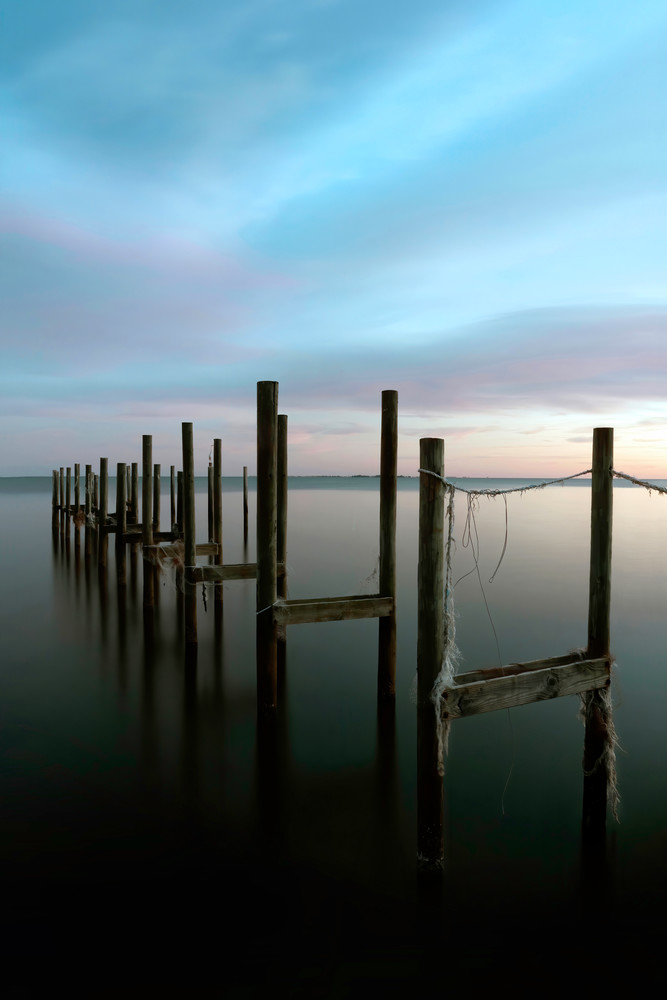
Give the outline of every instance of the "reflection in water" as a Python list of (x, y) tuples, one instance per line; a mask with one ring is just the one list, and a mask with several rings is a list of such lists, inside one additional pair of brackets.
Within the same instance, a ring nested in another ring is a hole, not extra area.
[[(648, 603), (640, 600), (632, 563), (651, 564), (651, 558), (620, 537), (614, 551), (620, 567), (613, 649), (625, 670), (618, 723), (627, 752), (619, 762), (623, 794), (617, 853), (609, 852), (610, 834), (581, 839), (581, 728), (572, 699), (459, 722), (454, 728), (445, 778), (447, 869), (434, 877), (415, 870), (416, 714), (408, 694), (414, 672), (415, 494), (399, 492), (399, 612), (396, 704), (376, 706), (377, 622), (294, 627), (281, 651), (279, 711), (267, 720), (257, 720), (254, 685), (254, 585), (229, 584), (223, 600), (199, 606), (200, 638), (196, 661), (185, 657), (181, 589), (160, 577), (151, 614), (143, 614), (143, 565), (123, 546), (108, 545), (106, 574), (96, 538), (86, 579), (85, 542), (70, 552), (62, 519), (51, 521), (53, 575), (30, 581), (30, 603), (43, 609), (43, 635), (34, 635), (28, 661), (16, 595), (4, 600), (11, 614), (3, 711), (5, 785), (3, 827), (15, 874), (7, 889), (3, 935), (18, 956), (38, 943), (51, 972), (63, 973), (74, 934), (81, 961), (108, 970), (108, 941), (124, 936), (109, 976), (126, 980), (135, 964), (141, 982), (212, 982), (232, 995), (267, 974), (310, 995), (354, 995), (353, 987), (382, 979), (399, 985), (498, 982), (498, 970), (513, 961), (541, 988), (573, 975), (577, 937), (613, 948), (616, 967), (632, 964), (633, 919), (649, 943), (660, 925), (639, 910), (640, 891), (664, 880), (664, 754), (657, 701), (666, 694), (661, 657), (667, 589), (661, 577), (665, 553), (656, 559)], [(552, 500), (537, 513), (522, 499), (500, 579), (487, 591), (505, 662), (580, 646), (586, 623), (586, 490), (563, 490), (562, 514)], [(377, 499), (372, 492), (307, 495), (290, 496), (289, 589), (292, 597), (356, 591), (375, 560)], [(457, 588), (458, 636), (468, 669), (493, 664), (494, 639), (470, 577)], [(493, 570), (504, 536), (488, 509), (479, 515), (483, 561)], [(633, 511), (621, 500), (618, 523), (632, 525), (657, 517), (652, 506)], [(25, 545), (33, 567), (48, 549), (48, 512), (44, 531)], [(241, 520), (224, 544), (228, 561), (243, 560)], [(86, 611), (77, 600), (77, 572), (92, 598)], [(544, 523), (568, 528), (544, 533)], [(459, 549), (459, 573), (469, 568)]]

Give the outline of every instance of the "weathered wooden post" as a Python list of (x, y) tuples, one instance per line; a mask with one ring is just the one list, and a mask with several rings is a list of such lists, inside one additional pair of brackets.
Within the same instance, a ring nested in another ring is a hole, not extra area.
[(243, 532), (244, 542), (247, 542), (248, 534), (248, 479), (247, 466), (243, 466)]
[(153, 587), (154, 574), (152, 565), (147, 558), (147, 547), (153, 545), (152, 488), (152, 435), (142, 435), (142, 531), (143, 561), (143, 599), (145, 607), (152, 607), (154, 602)]
[(184, 490), (183, 483), (183, 472), (178, 470), (177, 477), (177, 508), (176, 521), (179, 535), (183, 535), (183, 494)]
[(126, 530), (127, 509), (126, 496), (126, 468), (125, 463), (117, 463), (116, 484), (116, 501), (115, 520), (116, 524), (115, 539), (115, 546), (117, 551), (124, 543), (124, 534)]
[(126, 487), (127, 483), (125, 463), (118, 462), (117, 466), (116, 483), (116, 525), (115, 542), (117, 581), (118, 587), (124, 587), (126, 583), (125, 534), (127, 526), (127, 498)]
[(71, 511), (71, 467), (66, 467), (66, 513), (69, 518)]
[(125, 543), (124, 537), (127, 527), (126, 477), (126, 468), (125, 463), (118, 462), (117, 465), (116, 488), (116, 547), (119, 547)]
[(379, 591), (380, 596), (391, 596), (394, 600), (394, 611), (391, 615), (379, 618), (378, 649), (378, 700), (395, 697), (396, 647), (396, 531), (397, 495), (398, 415), (398, 394), (396, 390), (383, 390), (382, 397), (380, 487)]
[[(100, 463), (99, 482), (100, 492), (98, 512), (98, 525), (99, 529), (98, 540), (98, 567), (101, 571), (106, 569), (108, 548), (108, 533), (106, 529), (108, 514), (108, 459), (105, 457), (100, 457)], [(102, 583), (103, 572), (100, 577), (100, 583)]]
[(85, 469), (85, 515), (84, 538), (84, 556), (87, 561), (92, 553), (92, 536), (91, 532), (93, 497), (93, 476), (91, 464), (86, 464)]
[[(610, 619), (613, 498), (613, 428), (595, 428), (593, 435), (590, 572), (587, 658), (610, 657)], [(586, 692), (584, 696), (585, 711), (583, 817), (584, 831), (597, 832), (604, 830), (606, 819), (608, 781), (609, 777), (605, 753), (609, 707), (608, 687)]]
[(197, 645), (197, 622), (196, 585), (194, 578), (196, 559), (195, 518), (195, 488), (194, 465), (193, 426), (191, 422), (183, 422), (182, 427), (183, 469), (183, 524), (184, 540), (185, 640), (186, 646)]
[(102, 456), (100, 460), (99, 485), (99, 493), (98, 522), (103, 528), (107, 524), (108, 510), (108, 458)]
[(93, 502), (93, 481), (92, 464), (86, 464), (85, 469), (85, 506), (86, 522), (88, 523), (92, 514)]
[(175, 471), (175, 466), (171, 465), (170, 468), (170, 529), (173, 534), (176, 523), (176, 491), (175, 482), (176, 478)]
[(74, 469), (74, 502), (75, 514), (78, 514), (80, 509), (80, 464), (75, 462)]
[(62, 513), (65, 505), (65, 478), (64, 480), (65, 472), (64, 467), (60, 467), (59, 472), (59, 506)]
[(438, 771), (438, 728), (435, 709), (430, 697), (437, 676), (441, 668), (444, 652), (444, 506), (443, 485), (435, 476), (444, 476), (444, 440), (435, 438), (420, 439), (420, 471), (420, 482), (419, 507), (418, 610), (418, 638), (417, 661), (418, 688), (417, 751), (417, 849), (418, 863), (422, 868), (437, 869), (444, 865), (444, 809), (443, 780)]
[(273, 607), (277, 599), (277, 429), (278, 382), (263, 381), (257, 383), (257, 518), (256, 522), (257, 574), (257, 694), (259, 711), (275, 708), (277, 703), (277, 633), (273, 621)]
[(139, 507), (138, 502), (138, 462), (132, 462), (131, 467), (131, 478), (130, 523), (137, 524), (138, 522), (138, 511)]
[(131, 465), (127, 463), (126, 468), (126, 503), (129, 502), (131, 495), (132, 482), (131, 479)]
[(287, 583), (285, 567), (287, 555), (287, 519), (288, 497), (288, 459), (287, 438), (288, 416), (281, 413), (278, 417), (277, 440), (277, 562), (279, 568), (277, 582), (277, 595), (283, 598), (287, 596)]
[[(214, 438), (213, 481), (213, 540), (217, 546), (217, 551), (214, 558), (214, 565), (223, 565), (222, 532), (222, 442), (221, 438)], [(223, 587), (221, 581), (214, 584), (215, 600), (219, 604), (223, 598)]]
[(214, 538), (214, 472), (212, 462), (209, 460), (207, 474), (207, 503), (208, 525), (208, 543), (213, 542)]
[(52, 472), (52, 534), (54, 554), (58, 553), (58, 536), (59, 516), (58, 493), (58, 472), (56, 468)]
[(99, 475), (95, 472), (93, 475), (93, 509), (96, 515), (99, 511)]
[(119, 616), (124, 609), (124, 602), (123, 589), (126, 585), (126, 558), (125, 535), (127, 524), (127, 495), (126, 488), (127, 484), (126, 467), (125, 463), (118, 462), (117, 466), (116, 483), (116, 518), (115, 551), (119, 609)]
[(161, 464), (154, 464), (153, 471), (153, 528), (155, 533), (160, 530), (160, 516), (161, 494)]

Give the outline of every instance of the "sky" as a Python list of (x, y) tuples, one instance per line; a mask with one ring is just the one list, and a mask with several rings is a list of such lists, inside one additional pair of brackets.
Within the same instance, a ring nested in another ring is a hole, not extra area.
[(23, 0), (4, 5), (0, 63), (1, 412), (0, 475), (46, 475), (60, 465), (141, 460), (141, 434), (153, 434), (153, 461), (180, 466), (181, 421), (194, 422), (197, 473), (204, 473), (214, 437), (223, 439), (223, 475), (255, 470), (257, 380), (279, 381), (279, 411), (288, 415), (289, 470), (294, 474), (376, 474), (379, 470), (380, 390), (399, 390), (399, 474), (417, 474), (420, 437), (444, 437), (447, 475), (564, 476), (590, 467), (592, 427), (615, 427), (615, 468), (643, 477), (667, 477), (667, 4), (662, 0), (192, 0)]

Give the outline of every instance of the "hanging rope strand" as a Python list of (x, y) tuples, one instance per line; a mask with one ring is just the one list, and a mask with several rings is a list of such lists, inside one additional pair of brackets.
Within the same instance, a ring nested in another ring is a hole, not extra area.
[[(523, 493), (531, 490), (542, 489), (548, 486), (556, 485), (593, 473), (591, 468), (575, 474), (557, 479), (549, 480), (524, 486), (505, 489), (469, 489), (459, 486), (429, 470), (419, 469), (418, 472), (433, 476), (441, 481), (446, 487), (450, 487), (456, 491), (475, 496), (487, 496), (492, 497), (514, 493)], [(616, 475), (623, 475), (618, 473), (612, 473)], [(648, 485), (641, 482), (640, 485)], [(654, 486), (653, 489), (661, 489)]]
[[(438, 773), (444, 775), (444, 757), (447, 752), (450, 725), (449, 720), (443, 718), (443, 694), (454, 682), (460, 657), (455, 638), (455, 621), (454, 590), (460, 581), (472, 573), (476, 573), (495, 639), (499, 661), (501, 657), (498, 637), (492, 618), (481, 578), (479, 563), (479, 538), (474, 512), (476, 498), (502, 496), (505, 503), (505, 536), (501, 555), (489, 582), (495, 578), (506, 552), (508, 537), (508, 523), (507, 494), (521, 493), (563, 483), (590, 474), (592, 469), (561, 478), (504, 490), (487, 489), (483, 490), (472, 490), (461, 487), (434, 472), (420, 468), (418, 472), (435, 477), (443, 484), (448, 526), (447, 542), (445, 551), (444, 608), (444, 643), (442, 664), (430, 695), (436, 713), (438, 744)], [(455, 545), (454, 534), (454, 501), (456, 491), (467, 495), (467, 510), (462, 539), (463, 548), (470, 547), (474, 564), (473, 568), (454, 582), (452, 556)]]

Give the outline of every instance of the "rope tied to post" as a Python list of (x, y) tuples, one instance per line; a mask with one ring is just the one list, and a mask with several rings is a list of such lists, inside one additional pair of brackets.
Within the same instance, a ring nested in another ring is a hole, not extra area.
[(451, 484), (445, 484), (445, 493), (447, 497), (446, 515), (448, 524), (447, 540), (445, 552), (444, 608), (443, 624), (444, 636), (442, 666), (435, 680), (430, 696), (436, 712), (438, 749), (437, 758), (438, 775), (444, 776), (444, 757), (447, 752), (450, 726), (449, 720), (443, 720), (443, 697), (446, 690), (453, 683), (460, 658), (460, 652), (456, 644), (456, 628), (454, 602), (454, 589), (452, 563), (452, 550), (454, 546), (454, 501), (455, 491)]
[(508, 489), (468, 489), (458, 485), (432, 471), (420, 468), (417, 472), (432, 476), (442, 482), (445, 487), (449, 487), (453, 490), (472, 496), (482, 496), (493, 497), (515, 493), (521, 494), (533, 490), (542, 489), (548, 486), (555, 485), (592, 473), (592, 468), (572, 475), (560, 478)]
[[(593, 470), (589, 468), (581, 472), (555, 479), (504, 489), (471, 489), (463, 487), (428, 469), (419, 468), (418, 472), (433, 477), (443, 485), (443, 499), (446, 504), (447, 536), (445, 551), (444, 593), (443, 597), (444, 613), (444, 645), (442, 663), (430, 694), (436, 715), (438, 747), (437, 767), (440, 775), (444, 775), (444, 757), (447, 752), (450, 722), (443, 710), (444, 697), (447, 690), (456, 684), (456, 676), (461, 655), (455, 640), (455, 620), (454, 589), (461, 578), (454, 583), (453, 577), (452, 558), (455, 546), (454, 533), (454, 498), (458, 491), (467, 497), (468, 511), (465, 530), (468, 544), (472, 544), (472, 531), (475, 501), (482, 497), (494, 498), (500, 496), (506, 501), (507, 496), (514, 493), (522, 494), (526, 492), (560, 484), (591, 474)], [(618, 794), (615, 778), (615, 748), (618, 743), (611, 718), (611, 697), (608, 691), (603, 713), (605, 722), (604, 727), (606, 736), (604, 759), (596, 762), (595, 767), (606, 765), (610, 778), (610, 804), (615, 817), (618, 803)], [(502, 553), (490, 580), (492, 582), (502, 562), (507, 546), (508, 521), (506, 505), (505, 537)], [(480, 587), (495, 636), (495, 630), (480, 577)], [(479, 576), (478, 553), (473, 546), (474, 569)], [(652, 486), (661, 492), (667, 493), (667, 489)], [(637, 485), (651, 486), (637, 481)], [(618, 474), (610, 469), (610, 475)]]

